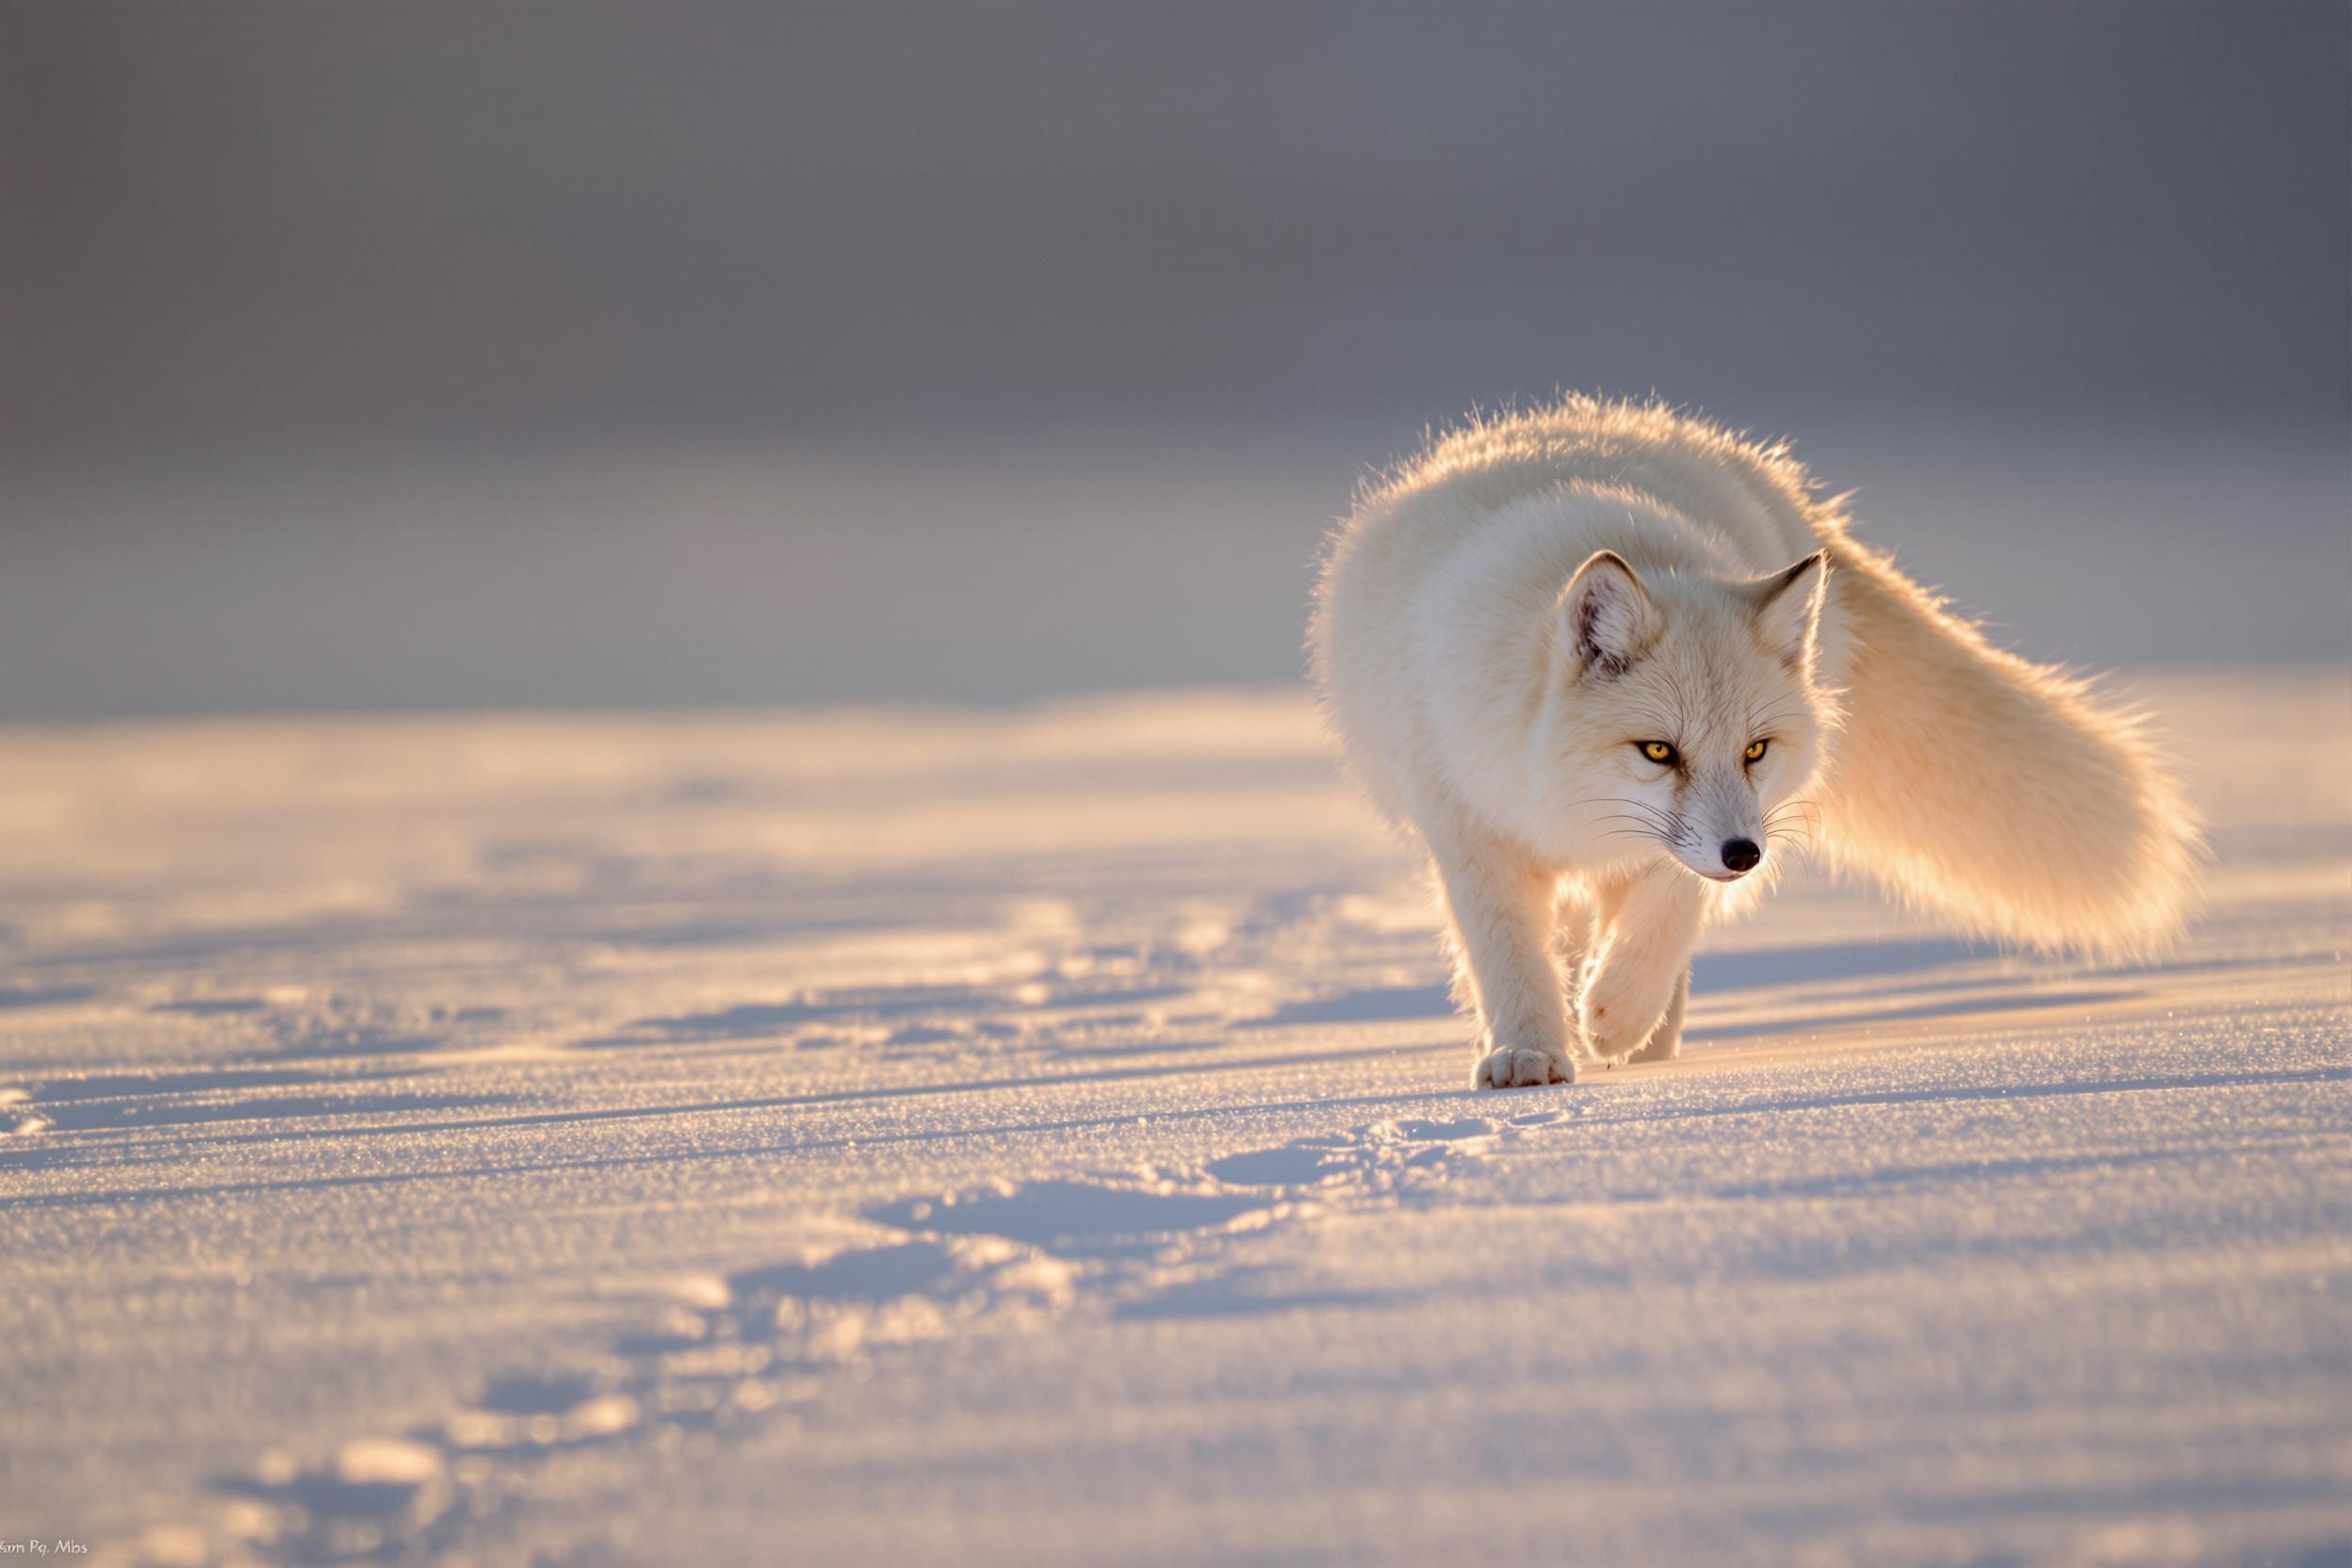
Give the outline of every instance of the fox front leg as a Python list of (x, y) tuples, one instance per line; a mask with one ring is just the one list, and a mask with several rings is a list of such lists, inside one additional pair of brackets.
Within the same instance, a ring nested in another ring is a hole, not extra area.
[(1674, 1012), (1672, 1037), (1678, 1044), (1681, 988), (1687, 987), (1691, 956), (1704, 914), (1706, 889), (1697, 879), (1663, 863), (1629, 882), (1606, 890), (1602, 898), (1599, 939), (1587, 964), (1580, 997), (1584, 1041), (1594, 1057), (1611, 1062), (1630, 1056), (1665, 1034), (1670, 1006)]
[(1461, 964), (1480, 1023), (1474, 1087), (1509, 1087), (1575, 1081), (1562, 978), (1553, 954), (1556, 878), (1506, 848), (1464, 835), (1431, 839), (1431, 848)]

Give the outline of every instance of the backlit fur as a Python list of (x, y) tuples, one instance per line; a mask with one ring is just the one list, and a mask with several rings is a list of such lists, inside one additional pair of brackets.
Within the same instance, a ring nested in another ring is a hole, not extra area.
[[(1868, 546), (1788, 455), (1666, 408), (1577, 400), (1455, 432), (1361, 496), (1324, 561), (1311, 636), (1314, 671), (1348, 764), (1383, 810), (1427, 847), (1459, 957), (1458, 992), (1479, 1022), (1477, 1083), (1499, 1086), (1571, 1080), (1576, 1060), (1672, 1055), (1676, 1048), (1692, 948), (1703, 922), (1744, 901), (1803, 842), (1986, 936), (2112, 956), (2149, 951), (2177, 930), (2193, 890), (2197, 825), (2131, 713), (2102, 700), (2082, 680), (2000, 651)], [(1742, 841), (1761, 849), (1762, 864), (1741, 876), (1728, 869)], [(1642, 742), (1670, 745), (1670, 764), (1643, 757)]]

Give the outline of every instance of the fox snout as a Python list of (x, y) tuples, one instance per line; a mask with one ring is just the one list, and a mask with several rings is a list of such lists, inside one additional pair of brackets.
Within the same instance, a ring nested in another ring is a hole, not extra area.
[(1730, 882), (1740, 880), (1762, 863), (1763, 852), (1752, 838), (1738, 836), (1723, 839), (1711, 854), (1704, 847), (1707, 841), (1703, 839), (1682, 857), (1684, 864), (1696, 874), (1712, 881)]

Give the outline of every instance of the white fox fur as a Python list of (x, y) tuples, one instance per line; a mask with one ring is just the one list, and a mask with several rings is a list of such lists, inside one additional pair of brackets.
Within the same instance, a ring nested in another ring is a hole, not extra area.
[(1452, 433), (1361, 497), (1324, 561), (1310, 639), (1315, 674), (1348, 763), (1383, 810), (1428, 849), (1459, 956), (1457, 993), (1478, 1019), (1477, 1085), (1572, 1082), (1576, 1060), (1668, 1057), (1677, 1050), (1692, 948), (1703, 923), (1764, 883), (1789, 844), (1804, 841), (1982, 934), (2037, 946), (2117, 956), (2151, 950), (2177, 930), (2194, 889), (2198, 826), (2132, 713), (2100, 700), (2082, 680), (2000, 651), (1868, 546), (1789, 456), (1663, 407), (1578, 400)]

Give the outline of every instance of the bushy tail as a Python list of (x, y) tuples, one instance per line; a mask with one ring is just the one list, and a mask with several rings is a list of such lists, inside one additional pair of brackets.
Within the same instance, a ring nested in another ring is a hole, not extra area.
[(1976, 931), (2050, 950), (2070, 949), (2111, 957), (2148, 955), (2177, 935), (2196, 890), (2201, 850), (2198, 821), (2132, 712), (2100, 697), (2085, 681), (1995, 649), (1883, 555), (1827, 529), (1832, 563), (1831, 677), (1845, 683), (1846, 722), (1819, 799), (1821, 841), (1836, 864), (1867, 874), (1911, 900), (1964, 921)]

